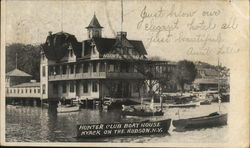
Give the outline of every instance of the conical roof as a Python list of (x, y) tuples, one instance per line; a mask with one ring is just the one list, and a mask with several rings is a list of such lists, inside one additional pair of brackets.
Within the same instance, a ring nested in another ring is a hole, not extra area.
[(87, 25), (89, 26), (85, 28), (103, 28), (99, 23), (98, 18), (97, 20), (95, 13), (89, 25)]
[(26, 77), (33, 77), (29, 74), (27, 74), (27, 73), (16, 68), (15, 69), (11, 71), (6, 74), (8, 76), (20, 76), (23, 77), (21, 76)]

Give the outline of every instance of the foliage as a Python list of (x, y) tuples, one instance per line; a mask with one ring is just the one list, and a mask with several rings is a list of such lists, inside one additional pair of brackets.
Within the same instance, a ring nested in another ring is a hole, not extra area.
[(197, 74), (197, 70), (193, 62), (185, 60), (178, 62), (176, 67), (172, 74), (172, 80), (175, 84), (180, 86), (183, 92), (184, 88), (184, 84), (188, 84), (192, 83), (195, 79)]
[(6, 45), (6, 73), (16, 68), (16, 53), (17, 55), (17, 68), (33, 76), (32, 79), (34, 79), (39, 80), (40, 78), (40, 45), (32, 45), (28, 44), (28, 45), (20, 43), (14, 43), (12, 44)]

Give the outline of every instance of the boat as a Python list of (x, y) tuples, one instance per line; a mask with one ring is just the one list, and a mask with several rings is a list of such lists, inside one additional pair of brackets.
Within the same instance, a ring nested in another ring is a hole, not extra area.
[(163, 116), (164, 114), (164, 112), (162, 110), (163, 106), (162, 105), (162, 99), (160, 96), (160, 100), (161, 108), (159, 109), (155, 109), (154, 106), (154, 100), (152, 96), (150, 107), (149, 108), (143, 107), (143, 98), (141, 98), (141, 105), (140, 109), (136, 108), (133, 106), (128, 106), (122, 105), (123, 109), (122, 107), (122, 113), (120, 113), (124, 116), (138, 116), (142, 117), (157, 116)]
[(150, 135), (161, 134), (169, 134), (168, 131), (171, 124), (171, 119), (164, 119), (166, 120), (150, 121), (148, 120), (139, 122), (135, 122), (115, 123), (110, 123), (90, 124), (85, 124), (77, 125), (77, 138), (92, 138), (122, 136)]
[(211, 103), (211, 101), (207, 100), (203, 100), (205, 101), (201, 101), (200, 104), (201, 105), (210, 105)]
[(58, 106), (57, 111), (59, 113), (66, 113), (75, 112), (79, 111), (79, 106), (75, 105), (77, 106)]
[(227, 113), (223, 114), (221, 114), (217, 112), (214, 112), (206, 116), (197, 117), (193, 118), (181, 119), (177, 120), (173, 120), (173, 126), (180, 129), (189, 128), (199, 128), (210, 127), (226, 125), (227, 123)]
[(122, 115), (129, 116), (139, 116), (143, 117), (154, 116), (163, 116), (164, 114), (165, 113), (161, 111), (163, 110), (155, 111), (149, 111), (142, 109), (138, 110), (136, 109), (132, 111), (124, 110), (126, 111), (122, 111)]
[(80, 110), (79, 107), (79, 105), (58, 105), (57, 109), (57, 113), (65, 113), (76, 112)]
[(187, 104), (170, 104), (165, 106), (165, 107), (170, 108), (188, 108), (195, 107), (199, 104), (197, 103), (189, 103)]

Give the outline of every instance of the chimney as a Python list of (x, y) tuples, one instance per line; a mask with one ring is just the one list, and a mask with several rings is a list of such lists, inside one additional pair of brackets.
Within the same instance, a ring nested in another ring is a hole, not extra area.
[(52, 35), (52, 31), (50, 31), (48, 33), (50, 37)]
[(126, 38), (127, 34), (127, 32), (124, 32), (120, 31), (122, 32), (117, 32), (117, 39), (120, 39), (121, 41), (122, 38)]

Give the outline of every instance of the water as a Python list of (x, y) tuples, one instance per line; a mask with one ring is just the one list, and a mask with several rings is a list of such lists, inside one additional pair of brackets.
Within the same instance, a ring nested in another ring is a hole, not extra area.
[[(49, 111), (45, 108), (26, 106), (16, 106), (6, 105), (6, 141), (9, 142), (97, 142), (134, 142), (132, 143), (141, 142), (147, 142), (154, 143), (152, 142), (185, 143), (220, 143), (227, 142), (228, 132), (228, 125), (224, 126), (179, 132), (175, 131), (173, 126), (171, 124), (169, 131), (169, 135), (161, 135), (139, 136), (134, 136), (112, 137), (92, 139), (79, 139), (75, 138), (76, 134), (76, 125), (79, 124), (100, 123), (123, 122), (135, 121), (149, 119), (151, 118), (121, 118), (120, 111), (116, 110), (107, 112), (103, 111), (87, 109), (83, 109), (79, 112), (60, 114), (56, 114)], [(186, 118), (205, 115), (218, 110), (218, 104), (216, 103), (209, 105), (204, 105), (194, 108), (177, 108), (165, 109), (165, 115), (162, 117), (155, 117), (150, 119), (156, 120), (169, 118), (173, 119)], [(223, 103), (221, 107), (221, 112), (227, 112), (228, 103)]]

